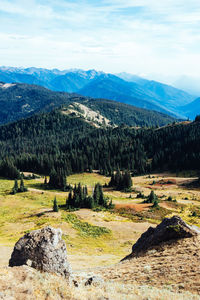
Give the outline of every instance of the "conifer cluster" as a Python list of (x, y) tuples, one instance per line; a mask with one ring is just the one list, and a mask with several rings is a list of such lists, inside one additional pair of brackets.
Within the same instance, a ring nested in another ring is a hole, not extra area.
[(28, 191), (27, 187), (24, 186), (24, 183), (23, 178), (21, 178), (20, 183), (20, 187), (18, 187), (18, 182), (16, 178), (14, 184), (14, 185), (11, 192), (13, 194), (20, 193)]
[(112, 208), (112, 201), (109, 202), (107, 198), (104, 196), (102, 187), (103, 186), (98, 183), (96, 184), (94, 188), (93, 194), (92, 196), (88, 195), (88, 191), (87, 186), (83, 186), (82, 187), (80, 183), (79, 184), (74, 186), (74, 188), (70, 190), (67, 201), (66, 202), (66, 206), (68, 209), (73, 208), (87, 208), (92, 209), (96, 207), (101, 206), (107, 208)]
[(6, 159), (1, 161), (0, 166), (0, 176), (10, 179), (15, 179), (15, 178), (19, 179), (20, 177), (20, 173), (16, 167), (15, 166), (12, 160), (7, 158)]
[(108, 186), (113, 187), (118, 190), (123, 190), (128, 191), (130, 190), (132, 186), (132, 182), (131, 175), (129, 171), (122, 172), (118, 169), (116, 173), (114, 173), (111, 175), (111, 179)]
[(153, 205), (153, 207), (158, 207), (159, 206), (158, 202), (159, 204), (158, 199), (157, 195), (153, 192), (155, 191), (151, 191), (151, 192), (147, 198), (148, 199), (143, 202), (146, 203), (152, 203)]
[(67, 187), (67, 181), (66, 174), (65, 170), (60, 168), (61, 169), (56, 170), (53, 168), (50, 173), (50, 177), (48, 185), (52, 188), (60, 189), (64, 191), (66, 191)]

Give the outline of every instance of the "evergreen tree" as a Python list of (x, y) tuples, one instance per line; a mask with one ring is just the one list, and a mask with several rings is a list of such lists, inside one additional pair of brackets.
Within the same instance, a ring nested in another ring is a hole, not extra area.
[(94, 192), (93, 193), (93, 197), (95, 205), (98, 205), (99, 203), (100, 196), (99, 187), (99, 183), (98, 183), (96, 184), (95, 185)]
[(96, 184), (94, 189), (93, 196), (88, 196), (87, 187), (87, 186), (82, 187), (80, 183), (79, 182), (78, 186), (75, 185), (73, 189), (69, 193), (68, 198), (66, 201), (66, 207), (69, 208), (93, 208), (97, 206), (102, 206), (107, 208), (108, 207), (107, 202), (108, 200), (104, 197), (103, 192), (102, 186), (98, 183)]
[(123, 178), (123, 185), (125, 189), (130, 189), (132, 186), (132, 180), (131, 175), (129, 171), (125, 171)]
[(60, 189), (64, 191), (66, 190), (66, 172), (62, 169), (55, 170), (55, 168), (53, 168), (50, 173), (49, 186), (53, 188)]
[(120, 190), (121, 188), (121, 184), (122, 180), (121, 173), (118, 167), (116, 174), (115, 175), (115, 187), (118, 187), (116, 188)]
[(55, 196), (53, 203), (53, 210), (54, 212), (58, 212), (59, 211), (59, 207), (58, 206), (56, 197)]
[(17, 168), (16, 168), (11, 160), (7, 159), (6, 159), (2, 161), (1, 160), (0, 167), (0, 176), (11, 179), (16, 179), (20, 178), (20, 173)]
[(132, 182), (131, 175), (129, 171), (126, 171), (122, 173), (118, 169), (116, 173), (112, 173), (110, 183), (109, 181), (109, 186), (111, 186), (117, 189), (118, 190), (129, 190), (132, 186)]
[(144, 201), (144, 203), (153, 203), (153, 205), (155, 201), (158, 201), (158, 197), (157, 196), (154, 192), (153, 190), (152, 190), (147, 199), (147, 200)]
[(102, 186), (99, 184), (98, 188), (99, 190), (99, 204), (100, 206), (104, 206), (105, 207), (107, 203), (103, 194)]
[(73, 206), (73, 201), (72, 192), (71, 189), (68, 195), (68, 199), (66, 201), (66, 205), (68, 208)]
[(14, 185), (12, 189), (12, 194), (16, 194), (18, 191), (18, 182), (16, 178), (15, 180)]
[(45, 175), (44, 184), (47, 185), (47, 177)]
[(20, 192), (24, 192), (25, 190), (23, 178), (21, 178), (20, 183), (20, 189), (19, 187)]
[(109, 184), (110, 187), (114, 187), (116, 185), (115, 176), (113, 172), (111, 175), (111, 178)]
[(158, 200), (156, 200), (153, 202), (153, 206), (151, 207), (155, 208), (158, 208), (159, 206)]
[(155, 203), (153, 202), (157, 200), (157, 197), (154, 192), (155, 191), (151, 191), (150, 195), (148, 197), (148, 203)]

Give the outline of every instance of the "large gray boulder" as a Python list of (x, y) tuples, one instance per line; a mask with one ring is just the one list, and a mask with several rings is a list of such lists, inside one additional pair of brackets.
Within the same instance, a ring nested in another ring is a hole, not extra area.
[(28, 265), (38, 270), (54, 273), (60, 274), (64, 276), (69, 278), (71, 273), (71, 269), (69, 264), (67, 260), (67, 252), (65, 243), (62, 239), (62, 233), (61, 229), (56, 229), (49, 226), (42, 229), (33, 231), (24, 235), (15, 245), (13, 252), (9, 261), (9, 266), (11, 267), (15, 266)]
[(171, 218), (166, 218), (156, 227), (155, 228), (149, 227), (147, 231), (142, 234), (141, 236), (133, 246), (132, 249), (132, 253), (128, 256), (123, 259), (123, 260), (132, 258), (133, 257), (137, 256), (145, 252), (155, 246), (162, 244), (163, 242), (172, 241), (184, 238), (189, 238), (195, 236), (200, 233), (198, 231), (195, 227), (187, 225), (179, 216), (174, 216)]

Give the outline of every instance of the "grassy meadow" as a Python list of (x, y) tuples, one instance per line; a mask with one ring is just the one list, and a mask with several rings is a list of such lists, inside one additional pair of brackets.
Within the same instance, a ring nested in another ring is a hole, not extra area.
[[(110, 188), (104, 188), (104, 194), (114, 201), (115, 209), (111, 211), (95, 211), (84, 209), (72, 212), (68, 212), (64, 207), (68, 194), (69, 193), (56, 190), (47, 190), (43, 189), (44, 178), (23, 181), (28, 188), (28, 191), (24, 193), (10, 194), (14, 184), (13, 180), (0, 179), (0, 251), (6, 247), (11, 252), (12, 248), (17, 240), (27, 232), (49, 225), (61, 228), (63, 232), (63, 237), (66, 242), (69, 256), (73, 265), (74, 262), (76, 268), (82, 268), (88, 265), (88, 259), (90, 256), (90, 266), (107, 265), (118, 261), (130, 252), (133, 244), (146, 229), (150, 226), (156, 226), (164, 217), (179, 214), (188, 223), (200, 226), (200, 189), (187, 186), (193, 178), (173, 177), (169, 174), (156, 174), (148, 176), (133, 177), (133, 191), (130, 193), (124, 193), (119, 191), (115, 191)], [(99, 182), (103, 185), (109, 182), (109, 178), (102, 176), (97, 173), (86, 173), (82, 174), (75, 174), (67, 178), (67, 182), (72, 185), (80, 183), (88, 186), (89, 193), (92, 193), (95, 183)], [(153, 189), (159, 198), (159, 208), (154, 209), (148, 204), (143, 204), (143, 199), (137, 198), (137, 194), (140, 192), (147, 196)], [(61, 208), (58, 213), (52, 211), (53, 200), (55, 196)], [(166, 201), (170, 195), (175, 201), (172, 202)], [(6, 263), (8, 256), (1, 260)], [(77, 257), (79, 257), (79, 263), (77, 266)]]

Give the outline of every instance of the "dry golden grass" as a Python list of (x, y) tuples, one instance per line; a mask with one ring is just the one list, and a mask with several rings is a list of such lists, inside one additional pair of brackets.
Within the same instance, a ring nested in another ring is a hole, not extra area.
[(68, 284), (64, 278), (54, 275), (46, 273), (41, 273), (33, 269), (26, 266), (21, 267), (7, 268), (0, 268), (0, 298), (4, 300), (64, 300), (101, 300), (105, 299), (128, 300), (140, 300), (144, 299), (163, 300), (199, 300), (200, 296), (192, 294), (188, 292), (176, 293), (171, 291), (169, 287), (164, 287), (159, 289), (143, 285), (132, 284), (108, 281), (104, 282), (101, 286), (87, 286), (81, 285), (77, 288)]

